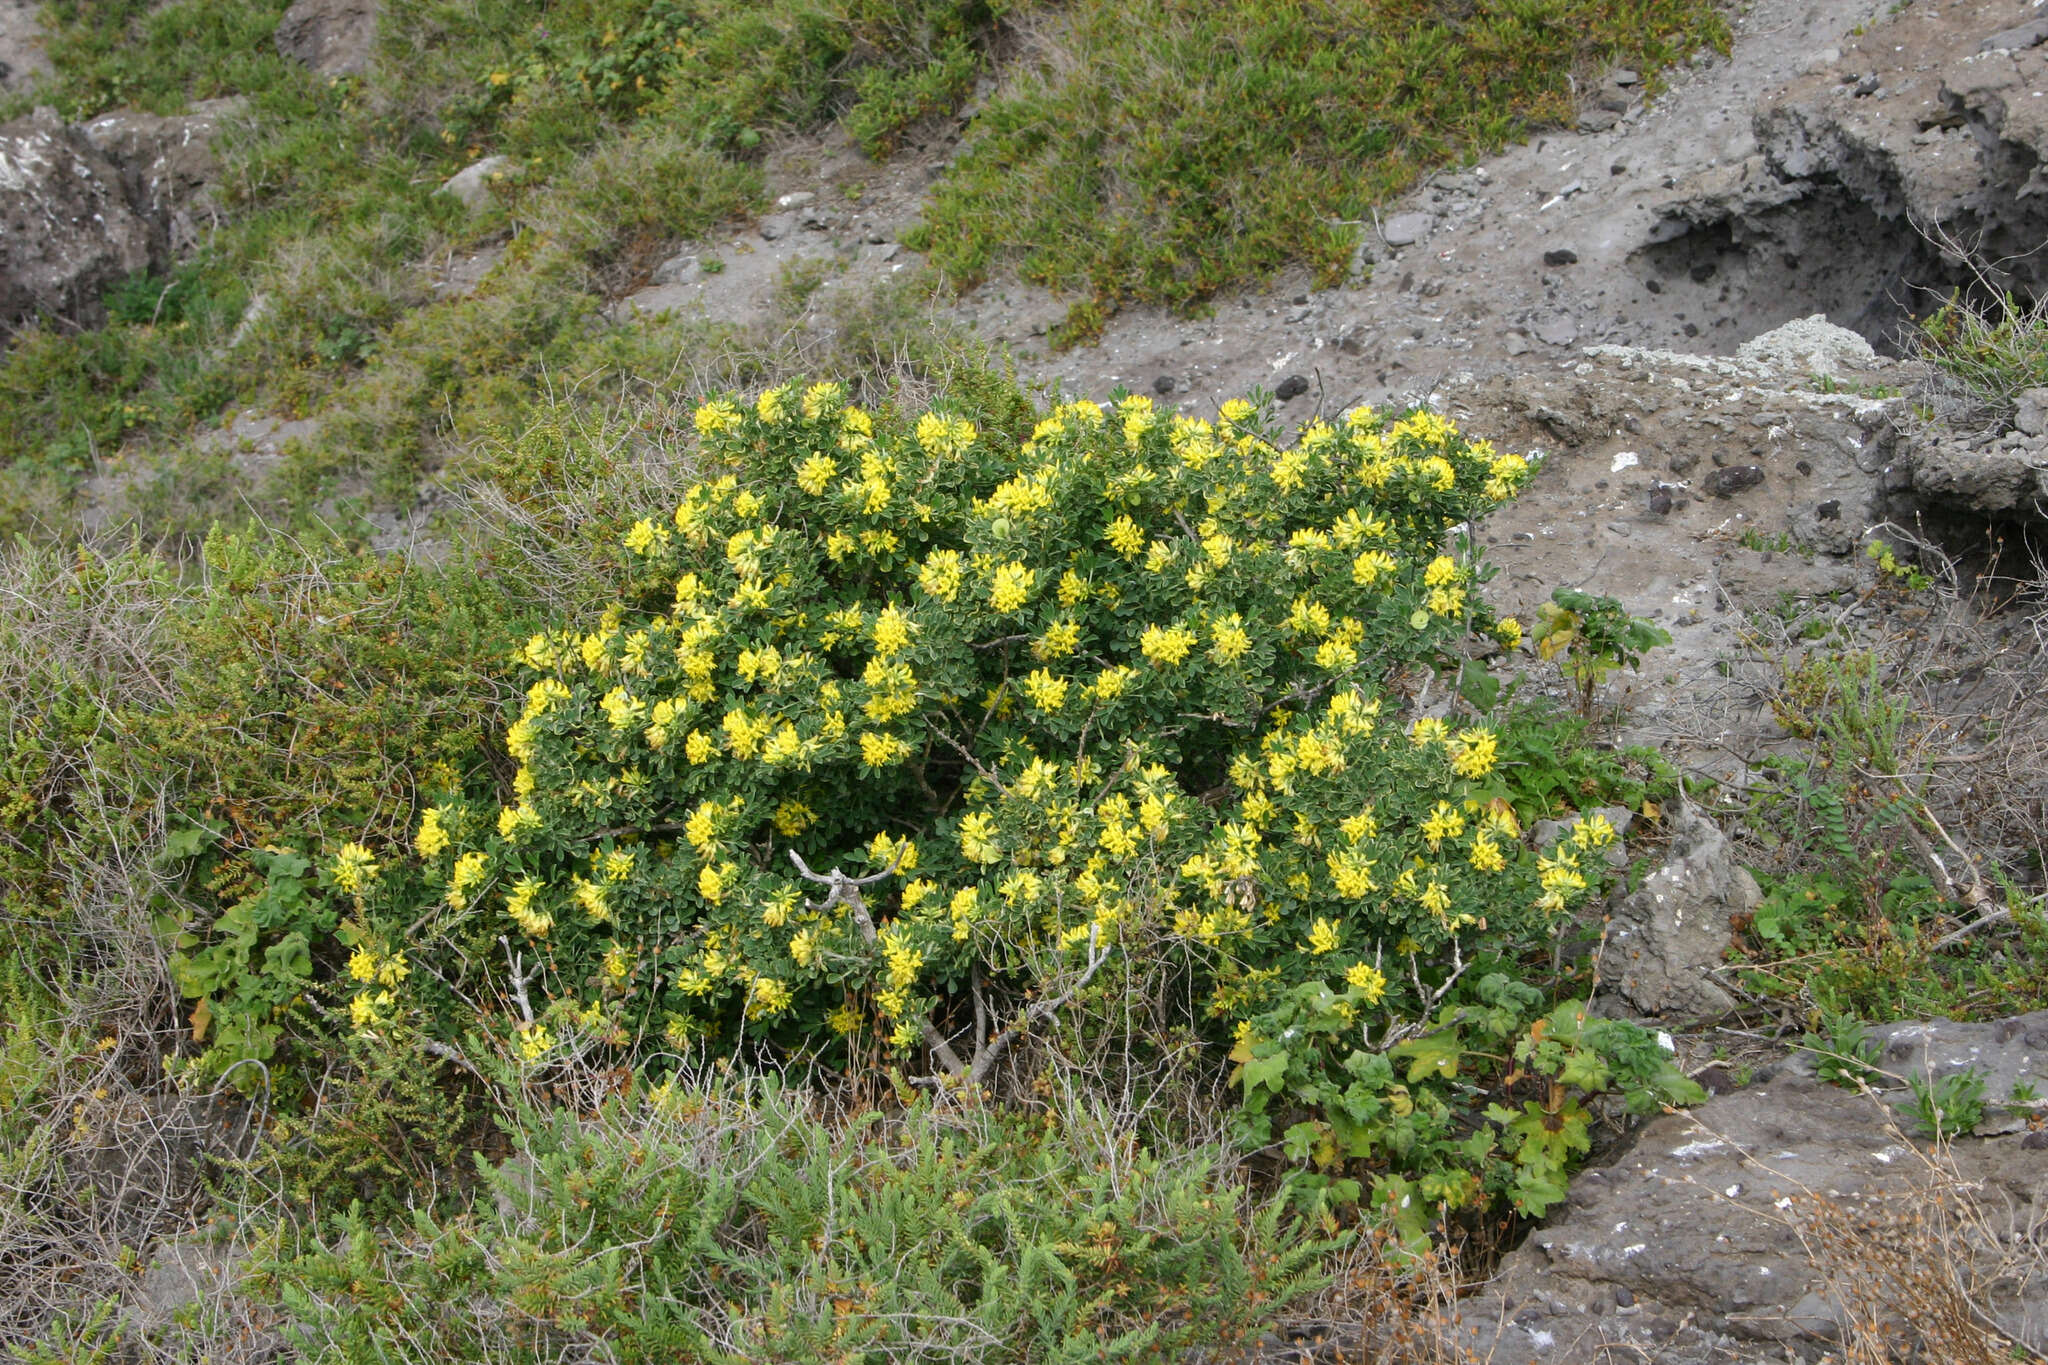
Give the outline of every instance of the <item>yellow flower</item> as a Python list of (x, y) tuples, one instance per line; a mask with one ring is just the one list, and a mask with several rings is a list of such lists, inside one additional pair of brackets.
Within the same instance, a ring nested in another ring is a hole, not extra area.
[(1035, 571), (1018, 562), (1013, 562), (996, 570), (990, 590), (990, 604), (999, 614), (1012, 612), (1023, 606), (1028, 599), (1036, 577)]
[(703, 898), (715, 905), (721, 903), (726, 889), (725, 879), (717, 868), (708, 864), (700, 870), (697, 882), (697, 889)]
[(1179, 625), (1168, 628), (1148, 624), (1141, 637), (1140, 648), (1145, 657), (1157, 664), (1168, 666), (1179, 665), (1198, 641), (1193, 632)]
[(351, 955), (348, 962), (349, 975), (355, 980), (367, 983), (376, 977), (376, 960), (374, 954), (362, 946), (358, 946)]
[(1250, 651), (1252, 644), (1249, 634), (1244, 630), (1241, 616), (1235, 612), (1212, 626), (1213, 654), (1220, 661), (1226, 663), (1235, 662)]
[(1460, 579), (1461, 573), (1455, 561), (1447, 556), (1439, 555), (1426, 567), (1423, 580), (1426, 586), (1434, 588), (1454, 583)]
[(1451, 903), (1447, 888), (1443, 883), (1431, 879), (1418, 898), (1422, 906), (1438, 916), (1442, 916), (1449, 910)]
[(553, 1041), (546, 1025), (532, 1024), (517, 1030), (516, 1041), (522, 1059), (529, 1063), (536, 1062), (552, 1049)]
[(1444, 839), (1457, 837), (1463, 833), (1465, 826), (1464, 816), (1447, 802), (1440, 800), (1421, 826), (1421, 833), (1432, 849), (1436, 849)]
[(1448, 737), (1448, 728), (1442, 718), (1424, 717), (1415, 722), (1410, 732), (1411, 740), (1415, 747), (1421, 747), (1430, 743), (1444, 743)]
[(797, 801), (783, 801), (775, 810), (772, 821), (777, 831), (786, 837), (793, 838), (798, 836), (818, 820), (815, 812), (805, 804)]
[(501, 809), (498, 821), (498, 829), (501, 837), (513, 842), (519, 842), (526, 833), (540, 828), (542, 820), (530, 804), (523, 800), (516, 806)]
[(1115, 551), (1126, 558), (1132, 558), (1144, 550), (1146, 543), (1146, 533), (1127, 515), (1121, 515), (1105, 528), (1104, 537)]
[(603, 887), (576, 876), (572, 881), (572, 897), (585, 912), (588, 919), (595, 924), (610, 921), (611, 914)]
[(1311, 927), (1307, 949), (1312, 955), (1324, 955), (1339, 948), (1340, 934), (1338, 926), (1325, 917), (1318, 917)]
[(1491, 838), (1481, 837), (1474, 841), (1469, 857), (1470, 864), (1475, 870), (1489, 874), (1501, 872), (1505, 866), (1505, 859), (1498, 845)]
[(1080, 634), (1079, 626), (1070, 620), (1062, 620), (1053, 624), (1034, 645), (1034, 653), (1041, 658), (1051, 659), (1062, 658), (1074, 653), (1078, 646)]
[(1234, 398), (1225, 402), (1220, 408), (1219, 415), (1224, 422), (1235, 424), (1243, 423), (1255, 415), (1256, 411), (1252, 404), (1243, 398)]
[(790, 386), (782, 385), (765, 390), (760, 396), (756, 404), (757, 415), (765, 422), (777, 423), (785, 419), (788, 414), (784, 401)]
[(1127, 666), (1112, 665), (1101, 672), (1091, 686), (1096, 697), (1103, 702), (1114, 700), (1122, 694), (1132, 679), (1137, 676), (1136, 670)]
[(955, 550), (939, 550), (928, 556), (920, 571), (919, 584), (929, 594), (948, 603), (955, 599), (963, 577), (963, 562), (961, 554)]
[(1337, 894), (1348, 899), (1359, 899), (1379, 889), (1371, 874), (1376, 862), (1350, 851), (1343, 853), (1330, 853), (1326, 859), (1326, 865), (1331, 875)]
[(1459, 776), (1471, 779), (1483, 777), (1493, 769), (1497, 761), (1498, 740), (1491, 730), (1483, 728), (1473, 728), (1459, 732), (1452, 746), (1452, 768)]
[(1379, 970), (1369, 964), (1359, 962), (1347, 969), (1345, 975), (1347, 985), (1362, 992), (1368, 1005), (1377, 1004), (1384, 996), (1387, 984), (1386, 978)]
[(1086, 599), (1090, 591), (1088, 581), (1071, 568), (1064, 572), (1057, 586), (1058, 599), (1062, 606), (1071, 607)]
[(483, 881), (487, 871), (488, 856), (481, 852), (470, 852), (459, 857), (452, 871), (447, 899), (452, 909), (462, 910), (467, 904), (468, 893)]
[(792, 993), (787, 985), (773, 977), (758, 976), (749, 984), (745, 1009), (746, 1016), (750, 1019), (770, 1018), (785, 1011), (791, 1003)]
[(1596, 812), (1580, 819), (1573, 831), (1572, 842), (1582, 849), (1598, 849), (1614, 843), (1618, 836), (1613, 826), (1604, 815)]
[(686, 758), (693, 764), (700, 764), (712, 757), (716, 747), (714, 741), (701, 730), (693, 730), (686, 740), (684, 746)]
[(536, 878), (529, 876), (518, 881), (507, 895), (506, 904), (507, 913), (529, 937), (538, 938), (546, 935), (552, 927), (552, 916), (546, 911), (533, 908), (533, 900), (546, 887)]
[(1496, 638), (1507, 648), (1511, 650), (1518, 648), (1523, 638), (1523, 629), (1519, 621), (1512, 617), (1501, 618), (1495, 627)]
[(1384, 579), (1392, 578), (1399, 566), (1393, 556), (1385, 551), (1376, 549), (1362, 552), (1353, 563), (1353, 577), (1355, 582), (1363, 586), (1374, 586)]
[(960, 841), (963, 855), (973, 861), (986, 864), (998, 861), (1003, 854), (995, 841), (995, 825), (992, 815), (983, 810), (969, 814), (963, 819), (959, 828)]
[(1048, 713), (1056, 713), (1064, 707), (1069, 688), (1069, 679), (1054, 676), (1048, 669), (1038, 669), (1029, 674), (1022, 683), (1023, 690), (1035, 706)]
[(877, 655), (886, 660), (909, 646), (912, 627), (910, 620), (893, 604), (878, 613), (872, 628), (872, 637)]
[(838, 464), (834, 459), (821, 453), (814, 453), (799, 468), (796, 475), (796, 484), (805, 492), (814, 496), (822, 495), (831, 480), (838, 472)]
[(891, 766), (908, 757), (911, 751), (910, 745), (899, 736), (890, 733), (867, 731), (859, 736), (863, 764), (868, 767), (879, 768)]
[(443, 823), (442, 809), (434, 806), (424, 813), (414, 841), (415, 850), (423, 858), (431, 858), (448, 848), (450, 837)]
[(377, 875), (378, 865), (368, 848), (359, 843), (351, 842), (344, 845), (335, 856), (332, 866), (332, 875), (336, 886), (344, 892), (359, 893)]
[(694, 425), (700, 436), (710, 437), (732, 429), (740, 424), (741, 416), (739, 410), (730, 402), (724, 399), (717, 399), (703, 404), (694, 413)]

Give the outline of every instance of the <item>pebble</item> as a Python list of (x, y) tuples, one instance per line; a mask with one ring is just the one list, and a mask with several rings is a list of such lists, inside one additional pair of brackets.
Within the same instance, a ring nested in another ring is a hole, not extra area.
[(1410, 212), (1395, 215), (1387, 219), (1382, 227), (1381, 234), (1387, 245), (1396, 247), (1409, 245), (1419, 240), (1431, 230), (1434, 220), (1430, 215), (1418, 212)]
[(1555, 248), (1544, 252), (1542, 259), (1545, 266), (1552, 267), (1560, 267), (1576, 264), (1579, 258), (1576, 252), (1569, 248)]
[(1763, 469), (1755, 465), (1732, 465), (1715, 470), (1702, 481), (1702, 488), (1711, 495), (1724, 498), (1761, 484), (1765, 477)]
[(797, 191), (780, 196), (776, 201), (778, 207), (784, 209), (793, 209), (803, 207), (814, 203), (817, 197), (814, 192), (806, 191)]
[(1177, 383), (1171, 375), (1159, 375), (1153, 382), (1154, 391), (1162, 396), (1171, 394), (1175, 389)]
[(1310, 387), (1307, 378), (1299, 374), (1292, 374), (1283, 379), (1276, 389), (1276, 396), (1281, 402), (1289, 401), (1306, 393)]

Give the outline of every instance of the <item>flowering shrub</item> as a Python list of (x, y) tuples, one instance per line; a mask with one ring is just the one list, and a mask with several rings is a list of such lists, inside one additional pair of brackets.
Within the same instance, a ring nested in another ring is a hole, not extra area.
[[(589, 626), (535, 635), (517, 655), (527, 701), (505, 738), (517, 768), (511, 803), (495, 809), (453, 797), (423, 812), (409, 859), (351, 846), (331, 862), (334, 885), (357, 898), (352, 1021), (375, 1030), (424, 989), (459, 990), (463, 963), (510, 962), (519, 1054), (536, 1064), (573, 1039), (609, 1047), (772, 1046), (841, 1062), (880, 1048), (930, 1061), (940, 1084), (982, 1079), (1014, 1038), (1046, 1021), (1122, 953), (1180, 962), (1205, 1014), (1273, 1091), (1276, 1024), (1306, 988), (1344, 1019), (1405, 1030), (1443, 998), (1464, 941), (1536, 933), (1592, 891), (1611, 828), (1589, 820), (1553, 849), (1528, 848), (1493, 725), (1398, 717), (1403, 682), (1521, 636), (1480, 601), (1478, 553), (1459, 529), (1514, 495), (1531, 468), (1424, 410), (1393, 418), (1362, 408), (1281, 448), (1240, 400), (1212, 423), (1161, 413), (1144, 397), (1057, 406), (1017, 448), (939, 411), (889, 428), (822, 384), (709, 403), (695, 414), (706, 474), (667, 519), (640, 521), (625, 538), (639, 589)], [(466, 939), (470, 947), (429, 977), (407, 943)], [(1290, 1102), (1328, 1108), (1341, 1088), (1303, 1078)]]

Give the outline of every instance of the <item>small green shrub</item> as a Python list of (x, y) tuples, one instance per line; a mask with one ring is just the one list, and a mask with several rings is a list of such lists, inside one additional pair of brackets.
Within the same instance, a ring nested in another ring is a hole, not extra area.
[(1558, 661), (1564, 676), (1578, 686), (1580, 714), (1591, 716), (1595, 689), (1608, 675), (1622, 667), (1639, 670), (1642, 656), (1653, 648), (1670, 644), (1670, 634), (1647, 620), (1630, 616), (1617, 600), (1561, 586), (1553, 591), (1551, 601), (1540, 606), (1538, 623), (1533, 638), (1539, 658)]
[(1912, 1098), (1901, 1105), (1901, 1111), (1912, 1120), (1920, 1136), (1933, 1140), (1966, 1136), (1974, 1131), (1985, 1115), (1985, 1074), (1974, 1066), (1943, 1077), (1909, 1076)]
[(1875, 1065), (1875, 1046), (1867, 1037), (1864, 1024), (1852, 1016), (1830, 1013), (1823, 1016), (1823, 1032), (1804, 1034), (1800, 1045), (1814, 1055), (1817, 1075), (1823, 1081), (1850, 1089), (1856, 1089), (1877, 1080), (1880, 1074)]
[(769, 1081), (753, 1092), (666, 1085), (609, 1102), (595, 1115), (521, 1111), (513, 1128), (521, 1153), (495, 1168), (479, 1163), (485, 1187), (470, 1213), (384, 1228), (359, 1211), (338, 1220), (339, 1239), (269, 1268), (312, 1360), (396, 1358), (546, 1362), (600, 1351), (619, 1360), (737, 1362), (879, 1361), (940, 1355), (999, 1363), (1175, 1359), (1188, 1347), (1243, 1340), (1320, 1283), (1315, 1268), (1334, 1245), (1284, 1213), (1284, 1198), (1255, 1202), (1218, 1172), (1228, 1155), (1211, 1147), (1156, 1154), (1097, 1121), (912, 1108), (893, 1121), (874, 1113), (830, 1123)]

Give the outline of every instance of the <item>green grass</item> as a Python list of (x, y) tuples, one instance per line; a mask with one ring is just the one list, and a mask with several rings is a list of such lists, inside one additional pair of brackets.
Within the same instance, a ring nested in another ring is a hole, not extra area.
[(1936, 366), (1977, 406), (1998, 419), (2010, 416), (2023, 390), (2048, 384), (2048, 308), (2023, 303), (2008, 294), (1992, 305), (1974, 302), (1959, 293), (1920, 323), (1915, 340), (1917, 352)]

